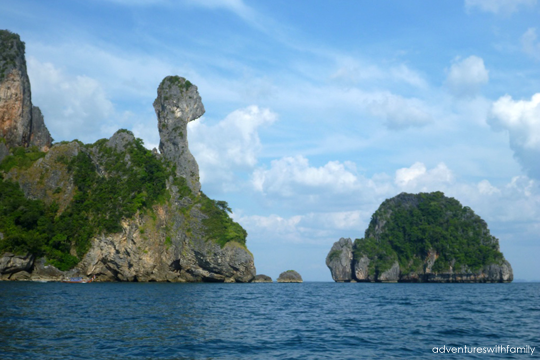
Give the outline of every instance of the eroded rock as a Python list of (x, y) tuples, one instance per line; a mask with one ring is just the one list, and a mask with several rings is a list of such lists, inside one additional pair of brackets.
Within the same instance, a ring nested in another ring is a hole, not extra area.
[(288, 270), (286, 271), (281, 273), (278, 278), (276, 282), (283, 283), (299, 283), (303, 282), (303, 280), (300, 274), (294, 270)]
[(175, 76), (168, 76), (161, 83), (158, 88), (158, 95), (154, 103), (154, 108), (158, 118), (158, 128), (160, 136), (160, 143), (159, 148), (162, 155), (176, 165), (176, 171), (177, 175), (186, 178), (189, 187), (196, 193), (200, 191), (199, 172), (198, 164), (188, 148), (188, 141), (187, 124), (191, 121), (196, 120), (204, 114), (205, 110), (200, 96), (197, 87), (183, 77)]
[(352, 242), (350, 238), (341, 238), (339, 241), (335, 242), (326, 258), (326, 264), (330, 270), (334, 281), (339, 282), (350, 282), (352, 278), (352, 268), (353, 254), (352, 250), (353, 246)]

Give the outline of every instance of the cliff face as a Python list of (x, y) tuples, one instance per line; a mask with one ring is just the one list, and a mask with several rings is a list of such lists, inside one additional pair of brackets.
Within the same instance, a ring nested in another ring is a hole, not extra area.
[[(46, 152), (52, 144), (52, 139), (44, 123), (40, 109), (32, 106), (30, 83), (27, 73), (25, 57), (25, 47), (18, 35), (5, 30), (0, 30), (0, 134), (7, 148), (14, 147), (25, 147), (36, 146)], [(3, 155), (5, 151), (0, 150), (0, 162)]]
[[(247, 233), (229, 217), (227, 203), (210, 199), (200, 191), (197, 163), (189, 151), (187, 141), (187, 123), (196, 119), (205, 112), (196, 86), (179, 77), (166, 77), (160, 85), (154, 106), (158, 119), (161, 154), (147, 150), (128, 130), (120, 130), (109, 139), (102, 139), (93, 144), (83, 144), (77, 141), (54, 144), (43, 140), (46, 129), (41, 112), (21, 95), (17, 104), (21, 113), (31, 117), (12, 117), (12, 105), (0, 108), (0, 119), (12, 119), (4, 123), (7, 136), (0, 144), (13, 149), (0, 164), (0, 259), (0, 280), (59, 280), (67, 276), (96, 276), (97, 281), (250, 282), (256, 274), (253, 257), (245, 245)], [(51, 148), (46, 153), (30, 146), (36, 145), (42, 149)], [(18, 81), (22, 84), (27, 77), (21, 76)], [(29, 89), (29, 84), (17, 89)], [(18, 47), (22, 43), (13, 40)]]
[(462, 207), (460, 203), (454, 199), (445, 197), (441, 192), (426, 194), (401, 194), (384, 202), (374, 214), (364, 238), (355, 240), (354, 244), (348, 239), (342, 239), (334, 244), (327, 258), (327, 264), (335, 281), (402, 282), (511, 282), (513, 278), (512, 268), (500, 252), (498, 239), (490, 235), (487, 224), (468, 207)]

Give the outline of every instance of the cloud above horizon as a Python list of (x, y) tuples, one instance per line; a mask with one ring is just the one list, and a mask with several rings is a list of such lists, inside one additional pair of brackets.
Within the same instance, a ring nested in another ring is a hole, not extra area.
[(503, 96), (493, 103), (488, 121), (492, 128), (497, 131), (505, 131), (508, 133), (510, 146), (514, 152), (515, 156), (529, 175), (536, 179), (540, 179), (540, 92), (532, 96), (530, 101), (524, 100), (514, 101), (510, 95)]
[(445, 84), (453, 95), (457, 97), (473, 97), (479, 94), (480, 88), (488, 83), (489, 79), (489, 72), (485, 67), (483, 59), (474, 55), (463, 59), (456, 59), (450, 67)]

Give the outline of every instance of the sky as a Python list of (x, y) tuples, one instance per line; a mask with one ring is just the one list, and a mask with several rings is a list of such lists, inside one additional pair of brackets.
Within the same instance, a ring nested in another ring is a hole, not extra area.
[(212, 198), (229, 202), (234, 218), (248, 231), (247, 246), (254, 255), (257, 272), (276, 278), (283, 271), (294, 268), (308, 281), (332, 281), (324, 260), (333, 243), (343, 237), (362, 238), (373, 213), (384, 200), (402, 193), (441, 191), (470, 207), (488, 223), (491, 233), (500, 240), (501, 250), (514, 269), (514, 279), (540, 281), (540, 4), (538, 0), (338, 1), (321, 0), (273, 1), (223, 0), (3, 0), (0, 4), (0, 28), (17, 32), (25, 43), (33, 103), (42, 109), (48, 128), (56, 141), (79, 139), (87, 144), (110, 136), (120, 128), (132, 130), (150, 149), (159, 146), (157, 120), (152, 106), (159, 83), (167, 75), (181, 75), (197, 85), (207, 112), (202, 118), (189, 124), (188, 141), (201, 170), (202, 191)]

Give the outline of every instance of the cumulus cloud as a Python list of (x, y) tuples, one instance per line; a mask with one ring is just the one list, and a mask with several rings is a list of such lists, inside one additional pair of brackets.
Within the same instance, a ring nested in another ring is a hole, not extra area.
[(451, 170), (443, 163), (439, 163), (435, 168), (428, 170), (424, 164), (420, 162), (416, 162), (411, 167), (398, 169), (395, 174), (395, 184), (402, 190), (412, 192), (424, 192), (441, 190), (441, 187), (452, 183), (454, 179), (454, 176)]
[(530, 101), (522, 100), (514, 101), (510, 95), (503, 96), (493, 103), (488, 121), (494, 130), (503, 131), (508, 131), (510, 145), (516, 157), (524, 168), (533, 178), (540, 179), (540, 93), (533, 95)]
[(421, 100), (413, 98), (405, 98), (399, 95), (393, 94), (389, 92), (382, 92), (369, 95), (364, 100), (369, 111), (374, 115), (383, 119), (387, 127), (392, 130), (400, 130), (412, 127), (422, 127), (432, 122), (432, 117), (426, 105)]
[(482, 58), (475, 56), (470, 56), (470, 57), (460, 60), (455, 61), (451, 66), (446, 81), (446, 85), (452, 94), (457, 97), (471, 97), (477, 95), (481, 87), (489, 82), (489, 73), (485, 66)]
[(42, 63), (30, 56), (28, 62), (28, 70), (32, 85), (32, 96), (33, 104), (41, 108), (47, 125), (53, 137), (57, 140), (71, 140), (78, 135), (80, 140), (88, 142), (94, 141), (104, 135), (110, 136), (108, 129), (109, 123), (115, 111), (112, 103), (108, 98), (101, 84), (96, 80), (87, 76), (70, 76), (50, 63)]
[(357, 176), (353, 174), (354, 168), (354, 164), (350, 162), (342, 163), (338, 161), (331, 161), (320, 167), (311, 167), (308, 159), (300, 155), (292, 157), (284, 157), (280, 159), (272, 161), (269, 169), (259, 168), (254, 171), (252, 178), (252, 185), (255, 190), (267, 194), (271, 194), (286, 197), (290, 197), (302, 193), (310, 193), (316, 196), (316, 193), (325, 189), (334, 192), (344, 192), (352, 190), (359, 185)]
[(465, 7), (468, 13), (472, 11), (470, 10), (476, 9), (485, 12), (490, 12), (496, 14), (509, 14), (518, 11), (522, 7), (531, 7), (537, 4), (537, 0), (465, 0)]
[(540, 42), (537, 38), (536, 29), (534, 28), (530, 28), (522, 35), (521, 40), (523, 51), (535, 59), (540, 60)]
[(497, 194), (501, 192), (498, 188), (494, 186), (487, 180), (482, 180), (477, 184), (477, 188), (480, 194), (484, 194), (489, 195)]
[(257, 157), (262, 147), (258, 132), (261, 127), (271, 124), (277, 120), (277, 115), (268, 109), (262, 109), (257, 106), (251, 106), (234, 111), (215, 125), (207, 125), (205, 119), (188, 123), (188, 136), (191, 150), (197, 160), (201, 173), (201, 183), (206, 184), (217, 184), (222, 183), (226, 187), (230, 187), (234, 181), (234, 170), (251, 170), (257, 163)]
[[(296, 215), (285, 218), (274, 214), (267, 216), (244, 216), (237, 219), (247, 230), (249, 234), (266, 240), (297, 243), (322, 244), (337, 240), (345, 232), (355, 235), (362, 235), (360, 233), (366, 226), (371, 214), (360, 210), (344, 211), (314, 213), (312, 212), (301, 215)], [(264, 235), (271, 234), (270, 238)]]

